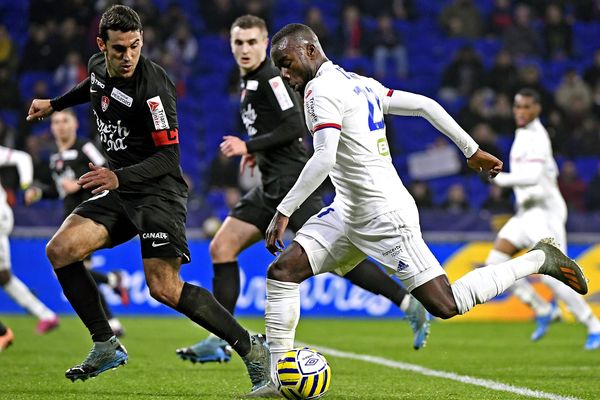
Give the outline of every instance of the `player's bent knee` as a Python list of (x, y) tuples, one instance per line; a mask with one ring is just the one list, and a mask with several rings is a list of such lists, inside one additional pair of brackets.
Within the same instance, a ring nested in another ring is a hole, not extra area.
[(444, 319), (448, 319), (458, 315), (458, 309), (455, 302), (447, 302), (441, 301), (434, 304), (427, 306), (426, 308), (429, 313), (438, 318)]
[(270, 265), (267, 271), (267, 278), (284, 282), (289, 282), (300, 283), (313, 275), (312, 269), (307, 261), (284, 252), (272, 263)]
[(231, 261), (237, 257), (237, 249), (235, 249), (233, 245), (226, 240), (224, 240), (217, 238), (213, 238), (209, 245), (209, 251), (211, 258), (214, 262), (218, 262)]
[(63, 241), (52, 238), (48, 243), (45, 248), (47, 256), (54, 268), (57, 268), (65, 266), (79, 260), (83, 260), (86, 255), (76, 246), (69, 245)]

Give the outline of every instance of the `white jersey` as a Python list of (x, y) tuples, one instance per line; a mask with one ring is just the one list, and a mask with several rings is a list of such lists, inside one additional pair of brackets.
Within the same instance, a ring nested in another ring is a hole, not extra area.
[[(11, 148), (0, 146), (0, 166), (9, 166), (13, 165), (17, 167), (21, 188), (25, 189), (30, 186), (33, 180), (33, 166), (31, 156), (27, 153), (23, 151), (11, 149)], [(3, 188), (0, 185), (0, 202), (5, 203), (6, 201), (6, 194)]]
[[(501, 186), (512, 186), (515, 194), (518, 212), (522, 212), (532, 207), (541, 207), (548, 211), (554, 216), (565, 222), (567, 215), (567, 207), (557, 185), (558, 168), (553, 156), (551, 144), (548, 133), (539, 120), (536, 119), (524, 127), (516, 130), (515, 137), (510, 152), (510, 173), (500, 173), (497, 177), (497, 183)], [(531, 171), (539, 170), (541, 163), (541, 173), (534, 183), (522, 183), (523, 178)]]
[(383, 116), (383, 99), (390, 91), (374, 79), (350, 73), (329, 61), (321, 65), (315, 77), (306, 85), (304, 104), (307, 128), (313, 133), (324, 128), (336, 128), (342, 131), (336, 154), (336, 162), (329, 175), (336, 190), (335, 202), (339, 207), (346, 222), (353, 223), (363, 222), (385, 213), (398, 210), (410, 219), (406, 222), (411, 225), (418, 225), (418, 213), (414, 200), (402, 183), (392, 163)]

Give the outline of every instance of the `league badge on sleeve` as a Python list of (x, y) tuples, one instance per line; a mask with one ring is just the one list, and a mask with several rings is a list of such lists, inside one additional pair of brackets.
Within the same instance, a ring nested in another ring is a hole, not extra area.
[(170, 129), (169, 125), (163, 105), (160, 96), (155, 96), (155, 97), (148, 99), (147, 102), (151, 114), (155, 129), (158, 130)]

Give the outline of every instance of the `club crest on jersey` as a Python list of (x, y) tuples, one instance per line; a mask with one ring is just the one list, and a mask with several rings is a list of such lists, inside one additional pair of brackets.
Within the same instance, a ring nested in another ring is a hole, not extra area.
[(110, 100), (107, 96), (102, 96), (101, 99), (101, 108), (103, 112), (106, 112), (109, 106)]

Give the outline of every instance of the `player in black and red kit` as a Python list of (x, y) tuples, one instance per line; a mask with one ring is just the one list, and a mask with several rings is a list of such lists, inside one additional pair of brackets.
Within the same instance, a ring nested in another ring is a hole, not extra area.
[[(308, 159), (307, 153), (302, 141), (306, 131), (302, 113), (302, 101), (280, 77), (280, 72), (267, 56), (268, 34), (264, 19), (251, 15), (245, 15), (235, 20), (230, 31), (231, 48), (241, 73), (241, 94), (240, 115), (250, 138), (246, 141), (234, 136), (225, 136), (220, 149), (227, 157), (242, 156), (241, 168), (258, 166), (261, 173), (262, 184), (246, 194), (233, 209), (216, 234), (210, 245), (210, 253), (214, 268), (213, 291), (216, 298), (232, 315), (240, 292), (240, 281), (237, 257), (245, 249), (263, 238), (276, 208), (296, 181)], [(372, 262), (366, 260), (343, 276), (353, 283), (371, 292), (385, 296), (406, 312), (415, 334), (413, 343), (415, 350), (424, 347), (429, 330), (428, 314), (420, 303)], [(194, 362), (228, 361), (230, 357), (227, 342), (213, 335), (192, 346), (175, 350), (179, 357)], [(294, 231), (298, 230), (308, 219), (322, 210), (324, 203), (319, 195), (311, 195), (300, 208), (291, 215), (289, 227)]]
[(187, 190), (179, 163), (178, 131), (175, 87), (162, 68), (141, 55), (142, 41), (142, 27), (138, 14), (128, 6), (114, 5), (101, 16), (97, 43), (101, 52), (91, 57), (88, 64), (89, 77), (64, 95), (52, 100), (33, 100), (27, 120), (39, 120), (58, 110), (86, 102), (91, 102), (100, 140), (109, 162), (108, 168), (90, 164), (91, 171), (80, 177), (78, 183), (85, 189), (91, 189), (94, 196), (76, 208), (49, 242), (46, 251), (66, 297), (90, 332), (94, 345), (87, 358), (80, 364), (66, 371), (66, 377), (72, 380), (89, 378), (126, 363), (128, 357), (125, 349), (111, 331), (99, 301), (97, 287), (81, 261), (90, 253), (100, 248), (116, 246), (136, 236), (140, 237), (143, 262), (148, 288), (154, 298), (184, 314), (203, 327), (225, 339), (243, 357), (255, 390), (268, 384), (270, 372), (270, 354), (262, 336), (252, 336), (217, 302), (209, 291), (182, 281), (179, 274), (180, 264), (190, 262), (185, 230)]
[[(83, 190), (77, 182), (78, 178), (89, 170), (89, 162), (102, 167), (106, 162), (105, 158), (91, 141), (77, 137), (78, 125), (77, 115), (70, 109), (66, 109), (52, 114), (50, 129), (56, 143), (56, 151), (50, 155), (50, 163), (51, 181), (36, 180), (25, 192), (25, 204), (30, 205), (43, 198), (59, 198), (63, 201), (64, 219), (66, 219), (77, 206), (92, 196), (90, 191)], [(115, 293), (119, 295), (122, 303), (126, 306), (129, 301), (128, 290), (123, 284), (123, 279), (120, 271), (113, 271), (105, 273), (90, 269), (91, 274), (95, 282), (108, 285)], [(125, 333), (122, 324), (112, 313), (102, 292), (99, 292), (101, 302), (111, 328), (118, 338)], [(84, 260), (86, 267), (91, 269), (91, 255)]]

